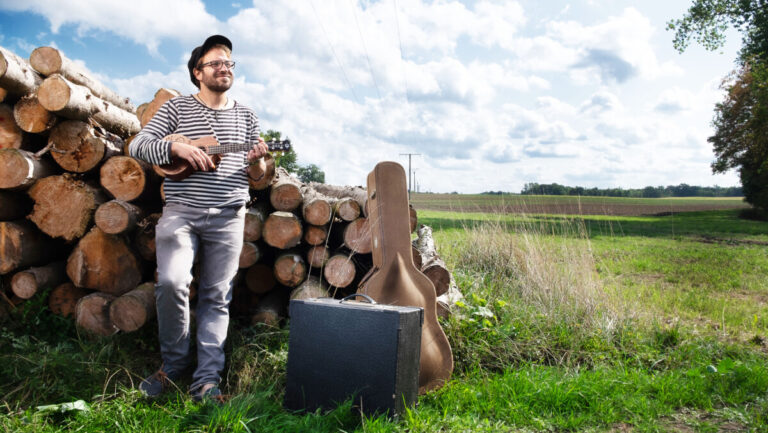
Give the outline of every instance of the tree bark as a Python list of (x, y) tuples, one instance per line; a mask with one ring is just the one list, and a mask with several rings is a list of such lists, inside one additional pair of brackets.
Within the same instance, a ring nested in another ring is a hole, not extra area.
[(368, 210), (366, 205), (367, 201), (367, 193), (366, 189), (360, 186), (341, 186), (325, 184), (310, 181), (309, 186), (319, 192), (327, 196), (334, 197), (339, 199), (350, 198), (357, 202), (364, 216), (368, 215)]
[(245, 279), (246, 285), (251, 292), (258, 294), (266, 293), (272, 290), (276, 287), (277, 282), (274, 275), (273, 267), (264, 263), (258, 263), (250, 267), (246, 272)]
[(271, 186), (270, 195), (270, 202), (276, 211), (284, 211), (289, 212), (298, 209), (303, 201), (303, 196), (301, 190), (301, 182), (297, 179), (289, 174), (284, 168), (280, 167), (276, 170), (276, 176)]
[(317, 245), (310, 247), (307, 251), (306, 256), (307, 262), (311, 267), (316, 268), (322, 268), (330, 257), (330, 253), (328, 249), (323, 245)]
[(16, 269), (47, 263), (55, 253), (55, 243), (31, 223), (24, 220), (19, 220), (12, 222), (0, 222), (0, 274), (6, 274)]
[(81, 173), (87, 172), (95, 168), (102, 162), (113, 156), (122, 154), (124, 144), (122, 139), (111, 134), (105, 134), (88, 123), (78, 120), (65, 120), (54, 127), (51, 132), (48, 141), (51, 151), (51, 155), (58, 165), (70, 172)]
[(145, 282), (134, 289), (124, 294), (111, 302), (109, 309), (109, 317), (113, 325), (120, 330), (126, 332), (132, 332), (138, 330), (156, 315), (155, 290), (154, 282)]
[(305, 222), (312, 225), (321, 226), (329, 223), (333, 215), (333, 210), (331, 202), (332, 199), (319, 193), (304, 184), (300, 189), (303, 198), (302, 209), (302, 215)]
[(67, 118), (85, 121), (92, 119), (105, 129), (122, 137), (138, 133), (141, 128), (138, 118), (131, 112), (122, 109), (96, 96), (86, 87), (72, 83), (59, 74), (54, 74), (43, 81), (37, 92), (38, 98), (44, 108), (57, 114)]
[(107, 200), (101, 189), (74, 178), (68, 174), (58, 176), (50, 176), (40, 180), (29, 190), (29, 195), (35, 202), (33, 211), (28, 218), (32, 221), (45, 233), (53, 237), (59, 237), (69, 241), (82, 237), (91, 225), (96, 208)]
[(62, 54), (58, 49), (51, 47), (38, 47), (31, 53), (29, 62), (34, 69), (44, 76), (49, 76), (55, 74), (59, 74), (74, 83), (86, 87), (96, 96), (128, 112), (135, 112), (134, 106), (130, 103), (129, 99), (120, 96), (94, 78), (92, 73), (86, 69), (73, 62)]
[(33, 93), (35, 92), (42, 82), (42, 77), (34, 71), (27, 61), (4, 48), (0, 47), (0, 86), (5, 89), (10, 93), (20, 96)]
[(32, 208), (32, 203), (28, 196), (24, 194), (17, 193), (10, 191), (0, 190), (0, 221), (10, 221), (22, 218), (29, 214)]
[(118, 330), (112, 323), (109, 316), (109, 309), (110, 303), (116, 299), (115, 296), (105, 293), (99, 292), (95, 292), (81, 298), (76, 305), (75, 317), (76, 325), (91, 335), (105, 337), (115, 334)]
[(30, 299), (42, 288), (58, 285), (66, 280), (65, 265), (64, 261), (58, 261), (39, 267), (34, 267), (15, 273), (11, 281), (11, 288), (14, 294), (23, 299)]
[(258, 202), (246, 210), (248, 211), (245, 216), (244, 241), (249, 242), (253, 242), (261, 239), (265, 222), (269, 214), (266, 203)]
[(155, 94), (153, 100), (148, 103), (142, 111), (140, 119), (140, 126), (143, 128), (157, 112), (163, 104), (173, 98), (181, 95), (178, 91), (166, 88), (160, 88)]
[(49, 308), (53, 313), (64, 317), (68, 317), (74, 315), (77, 303), (79, 299), (87, 295), (88, 291), (82, 288), (76, 286), (70, 282), (66, 282), (59, 285), (52, 290), (48, 302)]
[(413, 246), (412, 244), (412, 250), (413, 262), (416, 268), (420, 270), (422, 267), (423, 261), (421, 255), (421, 254), (414, 244)]
[(142, 270), (138, 261), (122, 239), (116, 236), (105, 234), (95, 226), (89, 233), (82, 237), (70, 255), (67, 261), (67, 274), (72, 282), (78, 286), (97, 290), (117, 296), (121, 295), (136, 287), (141, 280)]
[(97, 209), (94, 216), (95, 224), (105, 233), (114, 235), (131, 232), (144, 215), (143, 209), (135, 205), (122, 200), (115, 199), (102, 204)]
[(262, 255), (261, 249), (257, 243), (253, 242), (244, 242), (239, 259), (239, 268), (244, 269), (249, 268), (255, 264), (261, 259)]
[(313, 246), (322, 245), (326, 242), (328, 235), (328, 226), (320, 226), (304, 225), (304, 234), (303, 238), (306, 243)]
[(24, 131), (30, 133), (43, 133), (50, 130), (58, 121), (58, 117), (43, 107), (34, 93), (23, 97), (14, 105), (13, 113), (16, 124)]
[(451, 276), (444, 262), (437, 253), (435, 243), (432, 234), (432, 229), (428, 226), (423, 225), (418, 231), (418, 238), (413, 241), (413, 245), (420, 253), (422, 260), (421, 272), (425, 274), (433, 283), (435, 287), (437, 297), (447, 292), (450, 282)]
[(302, 255), (297, 252), (291, 251), (286, 251), (277, 256), (274, 263), (274, 272), (275, 278), (279, 283), (288, 287), (296, 287), (306, 279), (308, 270), (307, 264)]
[(20, 190), (27, 189), (33, 185), (37, 180), (52, 175), (56, 173), (54, 166), (46, 161), (37, 158), (30, 152), (18, 149), (0, 149), (0, 189), (7, 189)]
[(278, 211), (270, 214), (265, 223), (262, 235), (263, 240), (269, 245), (281, 249), (287, 249), (298, 245), (302, 237), (302, 225), (300, 220), (294, 213)]
[(104, 189), (114, 198), (125, 201), (143, 200), (147, 201), (156, 200), (159, 196), (159, 190), (158, 185), (160, 180), (150, 165), (143, 161), (127, 156), (115, 156), (106, 160), (100, 170), (100, 182)]

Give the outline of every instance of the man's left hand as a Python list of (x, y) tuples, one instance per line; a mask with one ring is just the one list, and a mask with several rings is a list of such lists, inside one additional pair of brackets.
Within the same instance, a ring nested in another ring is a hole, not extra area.
[(254, 163), (259, 159), (266, 155), (268, 151), (267, 146), (263, 138), (259, 137), (258, 142), (248, 151), (247, 157), (249, 162)]

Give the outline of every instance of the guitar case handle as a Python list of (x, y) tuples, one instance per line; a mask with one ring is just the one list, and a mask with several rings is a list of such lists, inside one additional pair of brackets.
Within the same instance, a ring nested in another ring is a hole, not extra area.
[(343, 302), (354, 298), (359, 296), (364, 298), (371, 304), (377, 304), (375, 300), (369, 296), (365, 294), (359, 293), (355, 293), (350, 295), (349, 295), (340, 300), (339, 303), (343, 303)]

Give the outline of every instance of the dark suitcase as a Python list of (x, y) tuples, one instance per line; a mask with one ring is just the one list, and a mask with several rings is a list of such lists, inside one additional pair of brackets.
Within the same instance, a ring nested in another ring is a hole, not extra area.
[(302, 300), (292, 300), (289, 307), (291, 320), (287, 366), (287, 380), (284, 404), (287, 409), (313, 411), (319, 408), (332, 409), (352, 397), (354, 405), (367, 414), (384, 413), (397, 416), (406, 408), (417, 400), (423, 308), (394, 306), (325, 298)]

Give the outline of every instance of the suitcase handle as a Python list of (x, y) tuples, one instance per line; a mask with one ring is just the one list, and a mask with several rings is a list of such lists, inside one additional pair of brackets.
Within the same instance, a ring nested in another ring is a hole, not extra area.
[(371, 304), (376, 304), (376, 301), (375, 301), (369, 296), (365, 294), (360, 293), (356, 293), (347, 296), (340, 300), (339, 303), (343, 303), (343, 302), (356, 297), (359, 296), (364, 298)]

